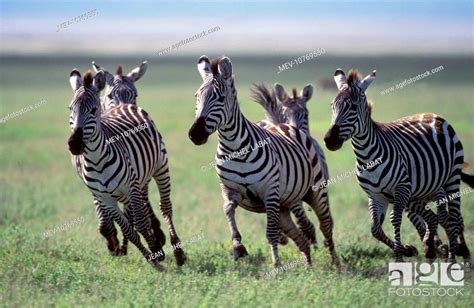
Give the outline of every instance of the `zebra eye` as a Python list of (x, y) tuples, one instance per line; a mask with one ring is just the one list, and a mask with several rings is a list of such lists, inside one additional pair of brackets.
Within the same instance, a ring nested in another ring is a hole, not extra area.
[(219, 102), (223, 102), (225, 98), (225, 96), (220, 95), (218, 99)]
[(92, 115), (95, 115), (97, 110), (97, 108), (95, 107), (93, 107), (90, 112)]

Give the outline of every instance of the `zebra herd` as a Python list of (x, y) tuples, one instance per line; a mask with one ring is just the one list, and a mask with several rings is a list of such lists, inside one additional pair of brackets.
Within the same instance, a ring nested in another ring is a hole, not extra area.
[[(307, 104), (313, 94), (313, 87), (308, 85), (298, 94), (295, 88), (291, 96), (277, 83), (272, 90), (263, 85), (254, 85), (251, 97), (264, 108), (266, 119), (256, 123), (251, 122), (241, 112), (234, 83), (233, 64), (227, 56), (212, 60), (205, 56), (200, 56), (197, 67), (203, 81), (196, 93), (196, 114), (188, 135), (195, 145), (204, 145), (211, 134), (217, 133), (216, 169), (224, 201), (223, 207), (231, 232), (234, 259), (248, 255), (235, 218), (237, 206), (258, 213), (265, 213), (267, 218), (266, 232), (274, 266), (281, 266), (277, 247), (292, 239), (305, 258), (307, 265), (311, 265), (311, 246), (318, 248), (315, 228), (303, 209), (303, 202), (307, 203), (318, 218), (320, 229), (334, 265), (339, 265), (333, 238), (334, 224), (330, 209), (327, 185), (321, 185), (330, 178), (323, 150), (310, 134)], [(387, 123), (376, 123), (371, 116), (371, 107), (364, 92), (375, 79), (375, 71), (363, 79), (353, 70), (347, 76), (338, 68), (334, 77), (339, 92), (332, 102), (332, 124), (324, 138), (325, 146), (335, 152), (350, 138), (356, 158), (357, 180), (368, 196), (372, 235), (391, 248), (397, 261), (418, 254), (414, 246), (402, 244), (400, 227), (404, 210), (422, 238), (426, 261), (433, 262), (437, 256), (455, 263), (455, 256), (462, 256), (465, 262), (470, 262), (470, 253), (464, 239), (464, 226), (460, 208), (460, 181), (474, 188), (474, 177), (462, 170), (464, 162), (462, 144), (450, 124), (438, 115), (427, 113), (415, 115)], [(99, 231), (106, 240), (108, 250), (113, 256), (126, 255), (129, 239), (155, 268), (161, 269), (166, 238), (148, 198), (148, 185), (152, 179), (156, 182), (160, 195), (160, 210), (166, 222), (177, 266), (183, 265), (187, 260), (173, 222), (170, 175), (166, 148), (162, 137), (148, 113), (136, 105), (137, 90), (134, 84), (146, 73), (147, 61), (124, 76), (122, 65), (114, 75), (92, 62), (95, 75), (89, 70), (83, 77), (75, 68), (69, 76), (74, 95), (69, 106), (71, 134), (68, 141), (69, 149), (76, 172), (91, 192), (99, 221)], [(382, 226), (389, 202), (395, 205), (389, 219), (395, 231), (393, 241), (383, 232)], [(438, 223), (448, 234), (449, 246), (443, 245), (437, 234)], [(379, 157), (381, 162), (370, 169), (362, 168)], [(432, 200), (437, 204), (436, 213), (425, 205)], [(124, 237), (120, 244), (115, 224), (120, 227)], [(256, 144), (265, 144), (250, 151), (242, 151)], [(140, 235), (145, 239), (148, 249), (141, 243)], [(236, 151), (242, 155), (232, 156)], [(107, 142), (114, 137), (116, 142)]]

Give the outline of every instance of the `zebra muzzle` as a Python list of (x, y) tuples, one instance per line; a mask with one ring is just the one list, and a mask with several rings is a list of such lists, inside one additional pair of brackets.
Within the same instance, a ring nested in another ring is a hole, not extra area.
[(196, 145), (201, 145), (206, 143), (209, 136), (209, 135), (206, 130), (206, 121), (204, 117), (199, 117), (199, 118), (195, 120), (192, 126), (189, 131), (188, 135), (191, 141)]
[(332, 151), (335, 151), (341, 148), (343, 144), (344, 140), (343, 140), (339, 137), (339, 133), (340, 129), (339, 125), (333, 125), (328, 131), (324, 137), (324, 141), (327, 148)]
[(79, 155), (83, 153), (84, 151), (85, 145), (83, 141), (83, 129), (81, 128), (76, 128), (71, 135), (68, 140), (69, 151), (74, 155)]

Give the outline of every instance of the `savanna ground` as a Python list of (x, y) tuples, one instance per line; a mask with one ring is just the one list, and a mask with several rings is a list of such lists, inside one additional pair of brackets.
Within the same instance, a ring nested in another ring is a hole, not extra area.
[[(197, 56), (190, 58), (178, 58), (149, 56), (149, 71), (137, 84), (139, 105), (149, 112), (165, 139), (170, 159), (175, 224), (183, 242), (201, 233), (203, 239), (184, 247), (190, 262), (178, 269), (170, 253), (164, 263), (165, 272), (155, 272), (131, 243), (127, 257), (114, 258), (109, 255), (104, 241), (97, 229), (97, 219), (90, 194), (72, 168), (66, 142), (69, 134), (68, 107), (72, 94), (68, 81), (69, 72), (76, 66), (82, 72), (90, 68), (91, 57), (2, 57), (0, 67), (1, 106), (0, 117), (45, 99), (47, 103), (36, 109), (0, 124), (0, 258), (1, 304), (7, 306), (44, 306), (54, 304), (63, 307), (75, 305), (130, 306), (273, 306), (325, 306), (329, 304), (340, 306), (457, 306), (472, 307), (474, 302), (473, 273), (466, 273), (463, 297), (397, 297), (388, 295), (387, 263), (392, 259), (389, 249), (371, 237), (366, 198), (353, 176), (330, 186), (330, 201), (335, 224), (335, 242), (342, 264), (340, 273), (332, 269), (326, 249), (313, 252), (313, 267), (307, 270), (301, 265), (267, 280), (261, 276), (272, 269), (270, 251), (265, 239), (265, 216), (238, 209), (237, 214), (238, 224), (250, 256), (235, 262), (231, 256), (231, 242), (215, 170), (200, 169), (213, 161), (217, 140), (213, 135), (205, 146), (195, 147), (186, 135), (194, 116), (194, 93), (202, 82), (195, 68)], [(249, 87), (254, 81), (281, 82), (287, 90), (296, 85), (300, 90), (307, 82), (317, 86), (309, 104), (312, 135), (321, 141), (330, 121), (330, 102), (336, 93), (335, 87), (323, 89), (317, 81), (331, 77), (337, 67), (359, 69), (364, 76), (376, 67), (378, 76), (367, 92), (374, 105), (373, 117), (379, 121), (386, 121), (417, 113), (430, 111), (442, 115), (451, 122), (464, 144), (466, 161), (474, 162), (473, 58), (445, 57), (335, 57), (324, 55), (278, 74), (278, 66), (295, 57), (230, 57), (233, 61), (240, 104), (245, 115), (256, 122), (264, 116), (261, 108), (249, 99)], [(354, 156), (349, 143), (339, 151), (326, 153), (331, 176), (354, 169)], [(462, 196), (462, 208), (470, 250), (474, 253), (474, 194)], [(381, 95), (382, 90), (440, 65), (445, 70), (392, 93)], [(117, 63), (123, 63), (127, 72), (145, 59), (138, 58), (94, 59), (102, 66), (114, 71)], [(402, 240), (423, 249), (414, 229), (404, 216)], [(43, 240), (42, 232), (82, 217), (84, 222)], [(300, 258), (294, 243), (279, 249), (284, 264)], [(151, 188), (151, 200), (157, 209), (158, 195), (156, 187)], [(390, 224), (386, 220), (384, 229), (392, 236)], [(316, 222), (314, 213), (309, 211), (310, 218)], [(420, 256), (409, 261), (424, 261)], [(324, 239), (318, 229), (319, 243)]]

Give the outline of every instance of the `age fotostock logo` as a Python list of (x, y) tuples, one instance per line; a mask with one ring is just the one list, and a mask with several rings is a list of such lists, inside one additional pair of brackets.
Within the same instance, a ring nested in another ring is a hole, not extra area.
[(388, 265), (389, 282), (391, 287), (388, 290), (389, 295), (404, 296), (463, 296), (464, 276), (464, 267), (462, 264), (442, 263), (403, 263), (393, 262)]

